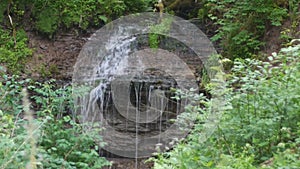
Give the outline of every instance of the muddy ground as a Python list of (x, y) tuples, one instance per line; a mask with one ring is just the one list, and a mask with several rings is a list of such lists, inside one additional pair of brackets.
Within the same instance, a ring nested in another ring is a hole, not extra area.
[(89, 34), (78, 36), (74, 33), (67, 33), (69, 34), (64, 33), (56, 36), (55, 39), (48, 39), (44, 37), (40, 36), (33, 32), (28, 32), (29, 42), (29, 46), (34, 49), (34, 53), (32, 57), (28, 61), (26, 65), (25, 71), (29, 77), (36, 79), (36, 78), (41, 79), (45, 79), (54, 78), (67, 81), (65, 82), (71, 81), (73, 69), (73, 67), (76, 62), (77, 57), (82, 47), (87, 40), (87, 37), (89, 37)]

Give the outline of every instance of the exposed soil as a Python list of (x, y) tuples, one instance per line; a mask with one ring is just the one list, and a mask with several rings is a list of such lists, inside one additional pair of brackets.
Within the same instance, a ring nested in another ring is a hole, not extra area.
[(36, 79), (45, 79), (54, 78), (67, 81), (71, 81), (73, 69), (73, 67), (76, 62), (77, 57), (82, 47), (85, 43), (90, 35), (89, 33), (85, 34), (79, 36), (74, 33), (66, 33), (58, 35), (52, 40), (39, 36), (32, 32), (27, 32), (29, 39), (29, 46), (34, 49), (34, 53), (32, 57), (28, 60), (25, 71), (29, 77)]

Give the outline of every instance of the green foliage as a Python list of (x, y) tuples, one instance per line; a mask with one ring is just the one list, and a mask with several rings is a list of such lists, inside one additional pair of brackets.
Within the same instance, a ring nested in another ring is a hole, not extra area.
[[(181, 142), (170, 152), (159, 154), (155, 161), (155, 168), (178, 168), (182, 169), (199, 168), (236, 169), (245, 168), (249, 169), (256, 168), (299, 168), (300, 146), (299, 124), (300, 118), (300, 62), (299, 58), (300, 52), (300, 45), (281, 49), (279, 53), (274, 53), (268, 57), (268, 62), (261, 61), (253, 59), (236, 60), (231, 74), (229, 75), (227, 85), (229, 90), (225, 92), (226, 104), (226, 108), (217, 127), (219, 127), (206, 142), (202, 143), (203, 123), (196, 123), (192, 132), (186, 140)], [(190, 106), (187, 110), (191, 116), (198, 118), (209, 113), (210, 100), (203, 98), (197, 101), (201, 103), (200, 111), (198, 105)], [(195, 97), (187, 96), (195, 101)], [(266, 161), (271, 161), (271, 164), (267, 164)]]
[(19, 81), (17, 80), (19, 77), (15, 75), (10, 77), (6, 75), (3, 75), (2, 79), (0, 79), (0, 100), (1, 110), (4, 112), (9, 114), (9, 116), (11, 116), (20, 115), (20, 114), (22, 110), (21, 99), (20, 95), (22, 88), (21, 86), (28, 82), (30, 80), (21, 80)]
[(21, 104), (21, 97), (20, 95), (22, 88), (21, 86), (29, 80), (20, 80), (22, 81), (15, 80), (19, 77), (15, 76), (9, 77), (4, 75), (0, 82), (0, 133), (0, 168), (5, 168), (8, 166), (12, 166), (16, 168), (24, 168), (28, 159), (25, 155), (28, 151), (28, 146), (25, 145), (26, 139), (26, 133), (24, 129), (24, 120), (20, 118), (22, 113), (23, 106)]
[(198, 17), (204, 18), (206, 14), (209, 17), (217, 23), (219, 27), (217, 34), (211, 39), (215, 41), (221, 40), (224, 51), (223, 55), (228, 58), (233, 60), (236, 58), (250, 58), (252, 54), (258, 52), (260, 48), (264, 45), (262, 38), (265, 32), (266, 28), (270, 27), (270, 25), (275, 26), (280, 26), (283, 18), (287, 16), (287, 9), (283, 7), (278, 6), (275, 1), (271, 0), (251, 0), (253, 1), (245, 0), (226, 0), (222, 1), (210, 0), (206, 0), (205, 3), (205, 8), (207, 12), (199, 11), (200, 16)]
[(126, 11), (132, 13), (140, 12), (151, 11), (152, 9), (151, 5), (153, 2), (157, 2), (154, 0), (124, 0), (124, 3), (126, 7)]
[(157, 49), (160, 43), (160, 38), (162, 38), (162, 35), (167, 35), (170, 30), (170, 27), (173, 20), (172, 18), (163, 18), (160, 23), (155, 25), (152, 25), (150, 29), (149, 40), (149, 44), (151, 49), (152, 48)]
[(7, 2), (3, 2), (1, 3), (0, 4), (0, 21), (3, 21), (4, 17), (4, 11), (6, 10), (7, 6)]
[(16, 44), (14, 41), (14, 37), (10, 35), (10, 33), (1, 29), (0, 30), (0, 61), (1, 63), (5, 63), (7, 66), (9, 71), (13, 73), (20, 73), (21, 71), (24, 67), (24, 62), (26, 58), (32, 55), (32, 50), (28, 48), (27, 43), (28, 39), (26, 34), (23, 30), (19, 30), (16, 35)]
[[(61, 1), (33, 0), (27, 1), (21, 0), (17, 0), (12, 3), (14, 7), (12, 11), (13, 16), (17, 16), (22, 17), (26, 12), (32, 16), (30, 16), (34, 24), (34, 27), (39, 31), (48, 35), (52, 37), (53, 34), (59, 30), (64, 30), (74, 28), (85, 30), (89, 27), (94, 26), (100, 26), (111, 20), (115, 19), (121, 16), (126, 14), (146, 11), (151, 1), (149, 0), (125, 0), (127, 1), (119, 0), (65, 0)], [(0, 19), (6, 18), (4, 14), (6, 9), (8, 5), (8, 1), (0, 6)]]
[(96, 9), (101, 5), (101, 1), (71, 1), (49, 1), (39, 0), (33, 2), (34, 7), (32, 13), (33, 11), (33, 18), (37, 18), (35, 22), (37, 30), (44, 33), (51, 35), (59, 29), (63, 27), (67, 29), (73, 27), (78, 27), (84, 29), (86, 29), (89, 24), (98, 24), (102, 21), (106, 21), (108, 19), (99, 13), (100, 9)]
[(39, 106), (40, 111), (37, 111), (37, 117), (43, 119), (47, 119), (43, 126), (43, 135), (39, 141), (39, 144), (42, 150), (43, 158), (43, 168), (57, 168), (63, 166), (66, 168), (100, 168), (105, 165), (109, 164), (104, 158), (100, 158), (97, 152), (98, 146), (95, 146), (95, 142), (99, 143), (103, 141), (96, 130), (90, 131), (84, 128), (84, 125), (76, 123), (70, 116), (64, 114), (73, 109), (73, 100), (71, 96), (71, 87), (56, 89), (54, 85), (55, 81), (51, 80), (42, 84), (37, 82), (35, 86), (28, 87), (36, 93), (32, 98)]
[(296, 51), (285, 49), (278, 55), (274, 53), (273, 56), (269, 56), (269, 62), (265, 62), (247, 59), (244, 61), (237, 61), (233, 70), (233, 77), (230, 84), (237, 88), (231, 97), (231, 101), (233, 108), (228, 114), (224, 113), (223, 118), (226, 119), (220, 126), (224, 138), (226, 138), (226, 144), (235, 145), (234, 151), (243, 151), (237, 147), (244, 147), (247, 142), (254, 148), (250, 149), (255, 156), (256, 163), (262, 162), (270, 158), (276, 149), (276, 145), (280, 143), (295, 139), (290, 133), (296, 133), (296, 128), (295, 124), (300, 120), (299, 113), (299, 96), (300, 92), (299, 83), (299, 58), (295, 57), (299, 54), (299, 47), (295, 47)]
[(293, 148), (287, 148), (287, 146), (285, 143), (282, 143), (278, 145), (278, 149), (273, 158), (265, 163), (261, 164), (262, 168), (272, 169), (283, 168), (287, 168), (296, 169), (300, 167), (300, 143), (300, 123), (298, 123), (298, 133), (297, 131), (298, 138), (291, 144), (295, 144), (292, 146), (288, 146)]
[(58, 29), (59, 19), (58, 11), (55, 9), (47, 8), (49, 9), (44, 9), (43, 11), (39, 12), (39, 13), (37, 17), (36, 28), (40, 31), (47, 34), (51, 34), (55, 32)]
[(42, 78), (46, 78), (49, 79), (54, 76), (59, 74), (59, 71), (56, 65), (52, 64), (47, 66), (47, 64), (40, 64), (38, 68), (37, 69), (37, 70), (41, 76)]
[(289, 11), (289, 16), (290, 24), (288, 27), (284, 27), (280, 33), (280, 38), (282, 41), (283, 45), (287, 46), (291, 44), (288, 43), (295, 37), (299, 37), (300, 33), (299, 31), (300, 19), (300, 12), (298, 9), (299, 2), (296, 0), (290, 0), (288, 1)]
[[(103, 158), (99, 157), (97, 151), (99, 147), (98, 144), (103, 142), (97, 131), (91, 131), (87, 130), (85, 124), (76, 123), (76, 119), (71, 118), (69, 114), (73, 109), (72, 105), (71, 88), (68, 87), (56, 89), (54, 80), (43, 83), (34, 83), (29, 80), (16, 80), (19, 78), (15, 76), (12, 77), (4, 76), (0, 84), (0, 103), (1, 107), (0, 112), (0, 168), (28, 168), (30, 160), (29, 156), (34, 152), (29, 141), (33, 139), (37, 144), (37, 150), (34, 156), (36, 159), (36, 167), (41, 168), (100, 168), (110, 163)], [(24, 86), (28, 86), (31, 91), (33, 104), (37, 110), (33, 121), (36, 127), (29, 129), (27, 119), (22, 110), (25, 105), (21, 101), (22, 96), (21, 91)], [(31, 135), (29, 130), (34, 131)]]
[[(89, 27), (97, 26), (98, 27), (106, 23), (123, 15), (134, 13), (147, 11), (152, 0), (83, 0), (56, 0), (52, 1), (44, 0), (32, 0), (26, 1), (22, 0), (18, 0), (11, 2), (7, 0), (0, 4), (0, 23), (5, 19), (4, 24), (9, 25), (8, 17), (5, 15), (8, 6), (11, 7), (11, 15), (13, 19), (21, 22), (21, 18), (25, 19), (26, 22), (30, 21), (38, 31), (47, 35), (51, 38), (58, 30), (65, 30), (73, 28), (78, 29), (85, 30)], [(23, 18), (26, 16), (28, 18)]]

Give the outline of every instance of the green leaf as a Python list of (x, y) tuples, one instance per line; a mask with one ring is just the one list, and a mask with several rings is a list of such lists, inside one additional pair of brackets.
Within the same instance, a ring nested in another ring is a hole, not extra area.
[(108, 19), (106, 16), (102, 15), (100, 15), (99, 18), (100, 19), (105, 23), (107, 23)]

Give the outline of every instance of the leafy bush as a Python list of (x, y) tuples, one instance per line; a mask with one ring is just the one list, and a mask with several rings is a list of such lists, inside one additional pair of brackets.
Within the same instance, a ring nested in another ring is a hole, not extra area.
[[(203, 123), (196, 124), (194, 129), (189, 137), (178, 145), (172, 151), (158, 155), (155, 160), (155, 168), (227, 168), (233, 169), (266, 167), (273, 168), (299, 168), (300, 145), (299, 138), (299, 126), (295, 125), (300, 122), (300, 86), (300, 64), (299, 60), (300, 50), (300, 44), (296, 46), (282, 49), (278, 54), (274, 53), (270, 56), (268, 62), (261, 61), (253, 59), (237, 60), (227, 82), (228, 90), (225, 96), (227, 103), (225, 104), (231, 108), (224, 111), (216, 132), (205, 142), (201, 144), (201, 133), (203, 130)], [(211, 101), (202, 99), (201, 103), (206, 103), (203, 105), (210, 105)], [(191, 115), (196, 113), (197, 107), (188, 111)], [(266, 165), (260, 165), (271, 159), (272, 164)], [(206, 107), (201, 111), (207, 114)]]
[[(72, 119), (68, 114), (72, 109), (72, 104), (71, 91), (70, 87), (62, 88), (56, 90), (53, 80), (43, 83), (34, 83), (30, 80), (18, 80), (17, 76), (10, 77), (4, 75), (0, 82), (0, 103), (1, 107), (0, 112), (0, 168), (62, 168), (100, 168), (110, 163), (103, 158), (99, 157), (97, 151), (99, 143), (103, 143), (97, 131), (93, 132), (87, 131), (84, 124), (77, 123), (76, 119)], [(21, 91), (24, 86), (28, 86), (31, 91), (33, 104), (37, 112), (29, 117), (23, 111), (28, 104), (21, 101), (22, 95)]]
[(236, 58), (250, 58), (252, 54), (258, 52), (260, 48), (264, 45), (262, 38), (265, 33), (265, 30), (272, 25), (273, 26), (280, 26), (283, 18), (287, 16), (287, 12), (288, 10), (284, 7), (280, 7), (275, 1), (271, 0), (251, 0), (253, 1), (246, 0), (226, 0), (222, 1), (210, 0), (206, 0), (205, 3), (205, 11), (209, 11), (204, 14), (202, 8), (199, 14), (201, 18), (206, 17), (203, 15), (207, 15), (219, 25), (218, 33), (211, 39), (215, 41), (220, 40), (224, 49), (223, 54), (224, 56), (233, 60)]
[(38, 30), (44, 33), (51, 35), (59, 29), (57, 28), (63, 28), (63, 27), (67, 29), (73, 27), (78, 27), (84, 29), (86, 29), (89, 24), (99, 24), (103, 21), (106, 22), (107, 18), (103, 13), (102, 15), (99, 9), (103, 2), (101, 1), (48, 1), (40, 0), (32, 2), (34, 6), (33, 13), (33, 18), (36, 19), (35, 23)]
[[(6, 9), (8, 5), (14, 6), (14, 9), (10, 11), (14, 14), (11, 16), (17, 16), (17, 14), (21, 12), (24, 15), (18, 15), (20, 17), (26, 16), (30, 16), (34, 24), (34, 26), (37, 30), (50, 36), (51, 37), (56, 32), (60, 29), (64, 30), (74, 28), (85, 30), (89, 27), (94, 26), (100, 26), (111, 20), (115, 19), (123, 15), (129, 14), (131, 13), (142, 12), (147, 10), (151, 0), (125, 0), (127, 1), (119, 0), (68, 0), (60, 1), (34, 0), (26, 1), (22, 0), (18, 0), (13, 2), (6, 1), (0, 5), (0, 22), (4, 18), (8, 18), (4, 16)], [(27, 23), (29, 18), (25, 18)]]
[(40, 110), (37, 113), (37, 118), (48, 119), (43, 125), (43, 135), (39, 141), (39, 145), (41, 149), (43, 164), (43, 168), (57, 168), (63, 166), (67, 168), (100, 168), (105, 165), (109, 164), (104, 158), (100, 158), (97, 153), (98, 147), (94, 144), (102, 142), (102, 140), (98, 133), (94, 130), (93, 132), (89, 131), (85, 131), (84, 125), (76, 123), (70, 116), (65, 113), (73, 109), (73, 100), (71, 96), (71, 87), (55, 89), (54, 80), (43, 83), (36, 83), (36, 86), (30, 86), (29, 88), (33, 90), (36, 94), (32, 98), (38, 105)]
[(26, 34), (23, 30), (19, 30), (16, 35), (16, 41), (15, 43), (14, 37), (10, 35), (9, 31), (7, 31), (0, 29), (0, 61), (1, 63), (5, 63), (8, 68), (9, 71), (13, 73), (20, 73), (24, 67), (24, 62), (26, 58), (32, 55), (32, 49), (29, 49), (27, 45), (28, 40)]
[(21, 104), (21, 99), (22, 99), (20, 95), (22, 88), (21, 86), (28, 81), (17, 81), (18, 76), (9, 77), (4, 75), (0, 82), (0, 116), (0, 168), (5, 168), (9, 166), (12, 166), (16, 168), (22, 168), (26, 165), (26, 161), (29, 161), (28, 157), (24, 155), (29, 151), (29, 147), (25, 145), (26, 139), (26, 132), (24, 128), (24, 121), (25, 120), (21, 119), (23, 106)]
[(47, 35), (51, 38), (58, 30), (64, 30), (73, 28), (82, 30), (86, 30), (88, 27), (92, 27), (94, 26), (99, 27), (106, 23), (123, 15), (134, 13), (147, 11), (149, 7), (152, 0), (82, 0), (56, 0), (52, 1), (44, 0), (31, 0), (27, 1), (21, 0), (11, 1), (7, 0), (0, 4), (0, 24), (3, 20), (6, 25), (10, 25), (9, 19), (7, 16), (7, 8), (10, 7), (10, 11), (13, 21), (20, 23), (22, 23), (22, 18), (27, 24), (29, 20), (38, 31)]

